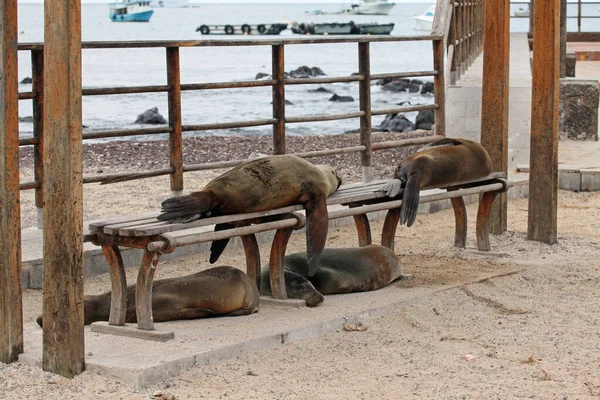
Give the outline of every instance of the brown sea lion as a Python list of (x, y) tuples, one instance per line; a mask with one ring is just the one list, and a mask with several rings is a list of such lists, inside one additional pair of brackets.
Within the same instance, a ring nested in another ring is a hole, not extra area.
[(493, 169), (491, 158), (487, 152), (481, 144), (470, 140), (460, 139), (444, 138), (431, 143), (403, 159), (395, 170), (394, 178), (382, 190), (390, 197), (397, 197), (404, 187), (404, 192), (401, 207), (400, 223), (410, 227), (416, 218), (419, 202), (419, 192), (422, 188), (436, 186), (442, 187), (457, 182), (480, 178), (489, 175)]
[[(315, 268), (325, 245), (328, 228), (328, 220), (326, 198), (342, 184), (334, 168), (323, 165), (316, 166), (301, 158), (293, 155), (275, 155), (251, 160), (240, 165), (219, 176), (207, 184), (203, 190), (184, 196), (169, 198), (162, 203), (163, 214), (158, 216), (158, 220), (173, 220), (178, 223), (187, 222), (204, 217), (240, 213), (260, 212), (301, 203), (306, 210), (306, 227), (307, 247), (311, 268)], [(228, 239), (212, 242), (210, 262), (215, 263), (227, 244)], [(229, 228), (229, 224), (218, 224), (215, 229), (219, 230)]]
[[(258, 311), (260, 295), (254, 281), (241, 270), (228, 266), (218, 266), (190, 275), (180, 277), (157, 280), (153, 282), (152, 291), (152, 302), (153, 320), (157, 322), (218, 316), (239, 316), (251, 314)], [(111, 291), (98, 295), (84, 295), (84, 320), (86, 325), (98, 321), (108, 321), (111, 302)], [(131, 323), (137, 322), (135, 304), (135, 297), (136, 285), (130, 285), (127, 289), (127, 303), (126, 322)], [(42, 327), (42, 316), (38, 316), (37, 323)]]
[[(312, 277), (308, 275), (308, 258), (306, 252), (295, 253), (285, 256), (284, 264), (285, 283), (289, 298), (298, 298), (307, 300), (307, 306), (314, 306), (320, 304), (323, 300), (316, 302), (317, 297), (313, 292), (312, 288), (320, 294), (336, 294), (377, 290), (396, 280), (405, 279), (411, 279), (413, 275), (403, 274), (403, 267), (395, 253), (387, 247), (376, 245), (370, 245), (365, 247), (355, 248), (329, 248), (324, 250), (316, 271)], [(268, 264), (266, 264), (261, 275), (261, 294), (270, 295), (270, 285)]]

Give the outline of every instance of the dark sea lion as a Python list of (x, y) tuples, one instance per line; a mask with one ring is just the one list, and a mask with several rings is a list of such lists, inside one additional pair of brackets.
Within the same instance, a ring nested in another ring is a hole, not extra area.
[[(239, 316), (251, 314), (258, 311), (260, 295), (254, 281), (239, 269), (227, 266), (219, 266), (186, 276), (158, 280), (153, 282), (152, 291), (152, 301), (153, 321), (158, 322), (175, 320), (192, 319), (216, 316)], [(98, 321), (108, 321), (111, 301), (111, 291), (98, 295), (84, 295), (84, 320), (86, 325)], [(135, 306), (135, 297), (136, 285), (130, 285), (127, 289), (127, 303), (126, 322), (131, 323), (137, 322)], [(42, 327), (42, 316), (38, 316), (37, 323)]]
[[(307, 278), (301, 275), (286, 269), (284, 271), (285, 286), (288, 298), (305, 300), (308, 307), (313, 307), (317, 306), (323, 302), (324, 298), (323, 294), (319, 292)], [(271, 296), (272, 294), (269, 275), (269, 264), (266, 264), (262, 269), (260, 285), (260, 294), (263, 295)]]
[[(326, 198), (342, 184), (334, 168), (323, 165), (316, 166), (301, 158), (293, 155), (275, 155), (251, 160), (240, 165), (219, 176), (207, 184), (203, 190), (184, 196), (169, 198), (162, 203), (163, 214), (158, 216), (158, 220), (172, 220), (179, 223), (187, 222), (204, 217), (240, 213), (258, 212), (298, 204), (302, 204), (306, 210), (306, 226), (307, 246), (311, 267), (315, 268), (325, 245), (328, 227), (328, 220)], [(216, 262), (227, 244), (228, 239), (214, 242), (211, 250), (210, 263)], [(216, 230), (228, 228), (227, 224), (216, 225)]]
[[(315, 299), (311, 288), (324, 295), (377, 290), (396, 280), (412, 278), (412, 275), (404, 274), (403, 267), (395, 253), (387, 247), (376, 245), (370, 245), (365, 247), (355, 248), (331, 248), (325, 249), (318, 265), (316, 272), (312, 277), (308, 275), (308, 258), (306, 252), (295, 253), (285, 256), (284, 263), (285, 283), (289, 298)], [(268, 264), (266, 264), (261, 275), (261, 294), (270, 294), (270, 285)], [(311, 287), (307, 286), (303, 278), (311, 283)], [(307, 301), (308, 306), (318, 305), (321, 301), (312, 305)]]
[(395, 170), (394, 178), (382, 190), (390, 197), (397, 197), (404, 187), (404, 191), (401, 209), (400, 223), (411, 226), (416, 218), (419, 201), (419, 191), (424, 187), (449, 185), (455, 182), (470, 180), (487, 176), (492, 172), (493, 168), (490, 156), (481, 144), (470, 140), (460, 139), (444, 138), (431, 143), (403, 159)]

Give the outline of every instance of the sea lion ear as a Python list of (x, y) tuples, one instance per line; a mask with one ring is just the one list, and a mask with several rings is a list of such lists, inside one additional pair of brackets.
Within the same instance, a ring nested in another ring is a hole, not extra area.
[(459, 140), (450, 138), (444, 138), (433, 142), (417, 150), (417, 152), (425, 151), (425, 150), (436, 147), (453, 146), (461, 145), (463, 143)]

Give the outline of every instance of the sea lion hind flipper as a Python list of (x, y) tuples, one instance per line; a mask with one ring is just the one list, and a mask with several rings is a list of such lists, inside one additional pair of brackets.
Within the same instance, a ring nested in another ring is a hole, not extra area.
[(402, 182), (401, 180), (397, 179), (390, 179), (386, 184), (376, 191), (379, 192), (385, 192), (387, 196), (392, 198), (395, 197), (399, 196), (402, 192), (403, 187)]
[(443, 138), (430, 143), (423, 147), (422, 147), (416, 151), (419, 152), (432, 148), (437, 147), (450, 146), (454, 146), (462, 144), (462, 142), (456, 139), (448, 138)]
[(401, 205), (400, 220), (400, 224), (406, 224), (409, 228), (413, 224), (416, 218), (419, 203), (420, 189), (419, 181), (416, 175), (410, 175), (405, 187), (402, 204)]
[[(226, 238), (224, 239), (216, 240), (212, 242), (210, 250), (210, 257), (209, 261), (212, 265), (217, 261), (225, 249), (230, 239)], [(214, 230), (215, 232), (235, 228), (235, 225), (228, 223), (223, 223), (221, 224), (216, 224)]]
[(193, 192), (189, 195), (172, 197), (166, 200), (161, 203), (162, 213), (156, 218), (160, 221), (164, 221), (176, 219), (178, 223), (188, 222), (192, 220), (200, 218), (214, 207), (214, 203), (212, 193), (208, 191)]
[(329, 222), (328, 217), (326, 199), (323, 195), (314, 199), (310, 200), (304, 204), (306, 211), (306, 237), (307, 245), (308, 267), (308, 275), (313, 276), (316, 271), (326, 243)]

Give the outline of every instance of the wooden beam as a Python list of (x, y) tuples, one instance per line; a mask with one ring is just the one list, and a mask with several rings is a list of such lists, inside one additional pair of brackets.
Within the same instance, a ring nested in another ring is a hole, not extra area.
[(284, 55), (284, 45), (272, 45), (272, 77), (277, 82), (273, 87), (272, 93), (273, 99), (273, 118), (278, 121), (273, 126), (273, 154), (286, 154), (285, 131), (285, 93), (284, 72), (285, 68)]
[(180, 60), (178, 47), (168, 47), (166, 52), (167, 58), (167, 80), (169, 87), (168, 97), (169, 125), (171, 129), (169, 138), (170, 148), (170, 165), (174, 170), (170, 177), (171, 192), (179, 192), (183, 190), (184, 183), (183, 178), (183, 152), (182, 129), (181, 96), (180, 73)]
[(81, 78), (81, 0), (45, 0), (44, 97), (44, 176), (43, 187), (45, 203), (44, 221), (43, 332), (43, 369), (68, 377), (72, 377), (84, 371), (85, 362), (84, 341), (83, 278), (83, 228), (82, 135)]
[(360, 109), (364, 114), (360, 119), (360, 144), (365, 146), (365, 150), (361, 152), (362, 178), (363, 183), (372, 181), (372, 151), (371, 147), (372, 137), (371, 104), (371, 98), (370, 87), (371, 83), (370, 68), (370, 44), (366, 42), (358, 44), (359, 68), (359, 74), (365, 77), (359, 84)]
[[(530, 161), (528, 227), (528, 239), (552, 244), (557, 242), (557, 183), (558, 147), (559, 68), (560, 60), (559, 52), (560, 38), (560, 0), (536, 1), (534, 19), (533, 68), (531, 126)], [(538, 41), (534, 38), (544, 38)]]
[(559, 74), (561, 78), (566, 77), (566, 59), (567, 27), (567, 0), (560, 0), (560, 74)]
[[(485, 7), (485, 20), (483, 72), (482, 95), (481, 126), (481, 142), (490, 155), (495, 171), (508, 172), (508, 119), (510, 39), (510, 3), (505, 0), (487, 0)], [(502, 234), (507, 228), (507, 199), (506, 194), (502, 194), (495, 203), (491, 211), (489, 223), (490, 231), (495, 234)]]
[(22, 301), (20, 215), (18, 117), (18, 53), (17, 0), (1, 0), (0, 5), (0, 197), (0, 361), (4, 363), (14, 362), (23, 351), (23, 328)]

